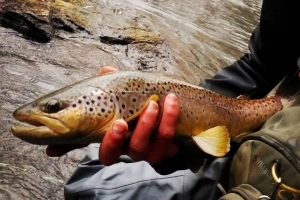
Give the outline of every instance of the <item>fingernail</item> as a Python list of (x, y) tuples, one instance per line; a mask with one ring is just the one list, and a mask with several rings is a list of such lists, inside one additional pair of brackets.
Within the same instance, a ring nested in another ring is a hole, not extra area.
[(118, 124), (119, 123), (114, 123), (112, 127), (112, 132), (117, 135), (123, 135), (125, 131), (122, 125)]
[(150, 101), (147, 109), (148, 109), (152, 111), (157, 111), (158, 110), (158, 106), (156, 102), (152, 101)]
[(177, 99), (176, 95), (172, 94), (169, 94), (167, 97), (169, 102), (173, 104), (177, 103), (178, 99)]

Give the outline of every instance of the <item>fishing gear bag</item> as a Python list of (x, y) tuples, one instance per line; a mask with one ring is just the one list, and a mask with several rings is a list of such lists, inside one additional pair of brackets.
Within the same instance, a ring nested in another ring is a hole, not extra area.
[(268, 120), (260, 130), (243, 138), (242, 142), (231, 163), (229, 186), (228, 193), (221, 197), (220, 200), (236, 200), (249, 199), (254, 200), (261, 199), (284, 200), (289, 200), (300, 199), (300, 106), (286, 109), (276, 114)]

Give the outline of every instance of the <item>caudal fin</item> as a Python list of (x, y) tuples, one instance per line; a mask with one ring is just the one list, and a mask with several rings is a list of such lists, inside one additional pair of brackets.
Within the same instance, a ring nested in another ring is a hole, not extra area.
[(276, 96), (281, 97), (282, 101), (283, 108), (287, 108), (293, 106), (300, 105), (300, 69), (296, 71), (298, 72), (288, 74), (268, 95), (269, 96)]

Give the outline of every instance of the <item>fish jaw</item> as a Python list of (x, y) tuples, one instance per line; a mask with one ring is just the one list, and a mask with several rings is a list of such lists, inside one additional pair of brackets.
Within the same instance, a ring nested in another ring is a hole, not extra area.
[(14, 118), (22, 122), (27, 123), (33, 126), (12, 126), (11, 131), (13, 135), (23, 140), (32, 144), (44, 145), (55, 144), (64, 144), (68, 143), (73, 140), (81, 136), (77, 131), (81, 118), (81, 112), (80, 108), (71, 110), (72, 109), (67, 109), (60, 112), (51, 114), (47, 113), (35, 108), (29, 104), (16, 110), (13, 114)]

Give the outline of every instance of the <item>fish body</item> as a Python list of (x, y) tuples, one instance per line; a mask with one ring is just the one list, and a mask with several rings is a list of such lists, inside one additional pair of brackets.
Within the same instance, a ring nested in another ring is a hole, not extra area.
[(231, 98), (191, 84), (162, 75), (156, 72), (140, 72), (124, 71), (120, 72), (109, 73), (84, 80), (49, 94), (16, 110), (12, 115), (18, 120), (36, 126), (12, 126), (11, 132), (17, 137), (29, 143), (41, 145), (85, 144), (94, 143), (99, 143), (114, 120), (123, 118), (126, 122), (130, 123), (136, 119), (151, 100), (156, 101), (159, 105), (161, 112), (165, 97), (170, 93), (177, 95), (179, 103), (180, 111), (175, 133), (175, 139), (180, 141), (186, 138), (193, 138), (199, 146), (206, 146), (200, 141), (196, 141), (201, 137), (210, 138), (208, 143), (220, 143), (220, 145), (215, 147), (223, 150), (213, 152), (201, 148), (206, 152), (215, 156), (224, 156), (229, 150), (229, 140), (245, 132), (251, 131), (260, 126), (269, 118), (283, 108), (281, 97), (268, 97), (257, 100), (251, 100)]

